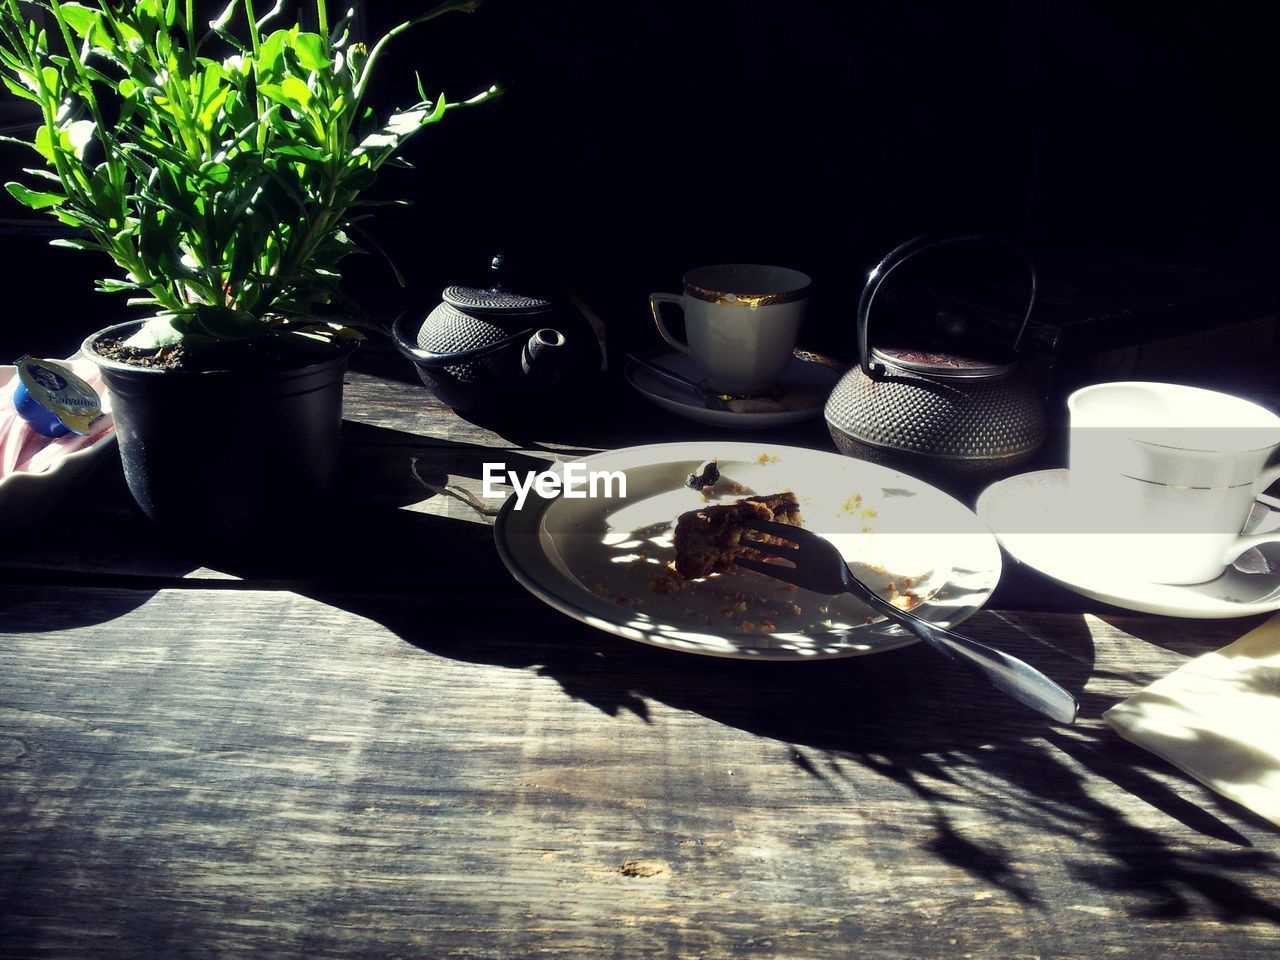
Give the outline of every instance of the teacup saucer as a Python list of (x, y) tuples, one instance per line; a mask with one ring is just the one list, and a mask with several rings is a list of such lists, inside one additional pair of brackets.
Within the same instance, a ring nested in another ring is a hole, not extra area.
[[(1257, 563), (1268, 572), (1249, 573), (1244, 558), (1213, 581), (1184, 587), (1143, 581), (1141, 570), (1120, 571), (1100, 558), (1096, 534), (1069, 531), (1087, 529), (1087, 523), (1075, 522), (1068, 495), (1068, 473), (1066, 469), (1035, 471), (997, 482), (981, 493), (975, 512), (989, 526), (1004, 549), (1016, 559), (1082, 595), (1133, 611), (1205, 619), (1238, 617), (1280, 610), (1280, 571), (1275, 563)], [(1250, 529), (1264, 530), (1280, 524), (1280, 512), (1269, 511), (1259, 503)]]
[[(780, 378), (776, 394), (771, 398), (733, 400), (723, 409), (707, 405), (694, 389), (666, 379), (632, 359), (627, 362), (624, 374), (630, 384), (654, 404), (668, 411), (701, 423), (737, 429), (761, 429), (788, 425), (814, 418), (822, 412), (828, 395), (843, 373), (842, 365), (826, 357), (798, 349)], [(644, 360), (690, 381), (699, 382), (703, 376), (689, 357), (681, 352), (659, 350), (642, 356)]]

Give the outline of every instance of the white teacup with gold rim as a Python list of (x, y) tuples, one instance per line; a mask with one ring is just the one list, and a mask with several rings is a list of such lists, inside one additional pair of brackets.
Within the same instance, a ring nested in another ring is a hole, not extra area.
[(1178, 384), (1128, 381), (1098, 384), (1078, 390), (1070, 396), (1069, 484), (1073, 510), (1081, 532), (1096, 534), (1098, 566), (1122, 569), (1129, 577), (1163, 584), (1193, 584), (1211, 581), (1248, 548), (1280, 541), (1280, 532), (1243, 534), (1257, 495), (1280, 477), (1280, 467), (1266, 465), (1280, 442), (1280, 417), (1263, 407), (1229, 394)]
[[(659, 333), (672, 347), (690, 356), (706, 376), (708, 385), (718, 390), (740, 394), (763, 394), (775, 386), (791, 358), (807, 305), (810, 278), (802, 272), (784, 267), (750, 264), (727, 264), (696, 268), (683, 277), (683, 294), (651, 293), (650, 306)], [(684, 315), (687, 343), (675, 338), (662, 319), (661, 306), (665, 303), (679, 305)]]

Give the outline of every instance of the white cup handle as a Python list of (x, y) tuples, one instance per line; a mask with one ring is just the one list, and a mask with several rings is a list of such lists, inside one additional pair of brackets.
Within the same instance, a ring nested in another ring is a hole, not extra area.
[(1280, 479), (1280, 462), (1264, 469), (1261, 475), (1256, 489), (1258, 493), (1263, 493), (1274, 483)]
[(1250, 548), (1270, 543), (1280, 543), (1280, 530), (1270, 532), (1241, 536), (1229, 546), (1223, 558), (1224, 566), (1230, 565), (1242, 554)]
[(683, 298), (679, 295), (664, 293), (652, 293), (649, 297), (651, 312), (659, 333), (666, 342), (679, 351), (686, 354), (690, 352), (687, 344), (677, 339), (666, 326), (661, 315), (661, 306), (664, 302), (682, 306)]
[[(1243, 553), (1250, 548), (1269, 543), (1280, 543), (1280, 529), (1271, 531), (1242, 536), (1230, 545), (1224, 557), (1224, 564), (1231, 564)], [(1280, 464), (1275, 464), (1265, 469), (1260, 476), (1256, 490), (1259, 495), (1264, 492), (1280, 478)]]

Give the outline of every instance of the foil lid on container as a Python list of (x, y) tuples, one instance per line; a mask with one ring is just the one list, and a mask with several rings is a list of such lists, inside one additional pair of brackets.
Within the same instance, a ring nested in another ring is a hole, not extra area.
[(92, 432), (93, 425), (103, 414), (101, 403), (96, 391), (67, 366), (57, 362), (24, 356), (14, 363), (19, 378), (13, 394), (14, 407), (19, 416), (37, 432), (46, 437), (57, 437), (70, 433), (86, 436)]

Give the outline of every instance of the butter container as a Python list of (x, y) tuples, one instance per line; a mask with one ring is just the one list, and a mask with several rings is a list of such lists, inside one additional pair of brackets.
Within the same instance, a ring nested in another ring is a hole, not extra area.
[(24, 356), (15, 362), (18, 378), (13, 397), (14, 406), (19, 416), (37, 432), (48, 437), (57, 437), (70, 433), (85, 436), (91, 433), (93, 423), (102, 416), (101, 402), (95, 390), (63, 363)]

